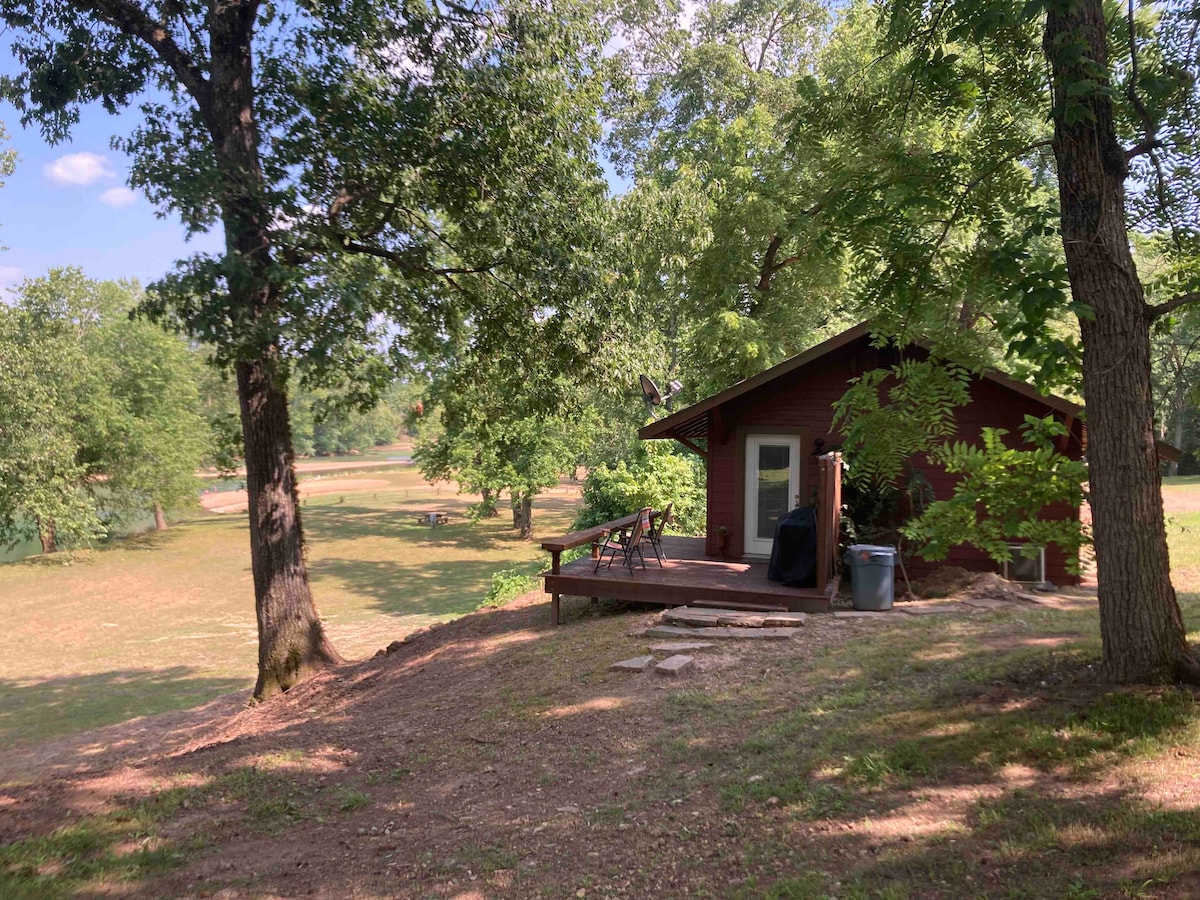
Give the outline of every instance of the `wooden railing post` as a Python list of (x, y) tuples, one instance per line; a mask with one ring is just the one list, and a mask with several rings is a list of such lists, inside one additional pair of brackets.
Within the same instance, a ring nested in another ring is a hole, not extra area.
[[(592, 559), (599, 559), (601, 551), (600, 546), (600, 536), (615, 528), (619, 528), (632, 524), (639, 514), (635, 513), (610, 522), (570, 534), (558, 539), (541, 542), (542, 549), (551, 553), (552, 567), (549, 576), (558, 576), (562, 572), (561, 555), (563, 551), (591, 543)], [(560, 593), (551, 592), (552, 624), (557, 625), (560, 621)], [(592, 598), (595, 603), (598, 598)]]
[[(552, 595), (552, 625), (557, 626), (560, 621), (560, 594), (555, 591)], [(554, 550), (552, 553), (552, 574), (557, 575), (561, 572), (561, 550)]]
[(827, 521), (829, 517), (828, 464), (827, 458), (823, 456), (818, 458), (817, 535), (817, 562), (816, 585), (818, 590), (824, 592), (829, 583), (829, 554)]

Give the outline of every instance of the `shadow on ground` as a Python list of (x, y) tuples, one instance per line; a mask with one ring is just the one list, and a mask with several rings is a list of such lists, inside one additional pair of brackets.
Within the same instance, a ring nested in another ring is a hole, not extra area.
[(71, 721), (78, 729), (99, 727), (171, 710), (184, 709), (247, 687), (247, 679), (204, 676), (187, 666), (176, 666), (166, 669), (124, 669), (93, 674), (16, 680), (0, 679), (0, 743), (9, 747), (31, 744), (60, 733), (62, 721)]
[[(738, 897), (1010, 897), (1188, 896), (1200, 857), (1200, 819), (1193, 796), (1154, 801), (1121, 766), (1145, 759), (1190, 771), (1198, 713), (1192, 693), (1174, 689), (1112, 691), (1094, 683), (1087, 666), (1095, 664), (1094, 612), (1015, 610), (883, 623), (815, 617), (794, 642), (751, 642), (710, 652), (710, 664), (679, 678), (607, 672), (607, 664), (645, 649), (637, 634), (655, 614), (601, 614), (572, 597), (565, 626), (549, 627), (547, 603), (527, 598), (515, 605), (433, 628), (387, 656), (320, 676), (275, 700), (211, 725), (171, 755), (154, 755), (153, 740), (55, 780), (0, 791), (10, 846), (0, 854), (0, 888), (86, 890), (98, 877), (123, 881), (131, 895), (150, 897), (246, 889), (255, 896), (443, 896), (471, 890), (482, 896), (677, 896), (693, 893)], [(64, 822), (90, 835), (84, 849), (61, 846)], [(117, 764), (132, 764), (138, 787), (112, 787)]]

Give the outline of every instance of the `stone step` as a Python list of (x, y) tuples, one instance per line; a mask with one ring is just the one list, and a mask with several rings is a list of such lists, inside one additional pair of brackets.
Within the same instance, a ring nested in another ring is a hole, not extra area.
[(771, 604), (737, 603), (730, 604), (719, 600), (712, 600), (698, 599), (691, 603), (691, 608), (708, 608), (719, 609), (726, 612), (734, 610), (741, 611), (764, 612), (782, 612), (787, 611), (787, 607), (783, 605)]
[(670, 609), (663, 613), (665, 621), (681, 624), (700, 626), (724, 625), (736, 627), (793, 627), (805, 624), (807, 617), (807, 613), (786, 611), (769, 613), (757, 613), (726, 608), (697, 608), (692, 606)]
[(807, 622), (808, 614), (803, 612), (789, 612), (785, 613), (776, 613), (766, 615), (764, 623), (765, 627), (799, 627), (804, 626)]
[(654, 657), (650, 655), (636, 657), (618, 662), (613, 664), (608, 667), (608, 671), (644, 672), (654, 661)]
[(676, 675), (692, 666), (694, 662), (694, 658), (686, 655), (674, 655), (658, 663), (655, 667), (655, 673), (662, 675)]
[(682, 651), (695, 651), (712, 647), (714, 644), (710, 642), (694, 641), (675, 641), (650, 645), (649, 650), (653, 653), (666, 653), (671, 654)]
[(765, 615), (761, 614), (745, 613), (724, 614), (717, 619), (717, 625), (736, 627), (755, 628), (761, 628), (765, 623)]
[(726, 626), (715, 626), (696, 628), (668, 625), (659, 625), (645, 631), (644, 635), (652, 637), (694, 637), (706, 639), (747, 639), (786, 640), (796, 637), (800, 630), (794, 628), (742, 628)]

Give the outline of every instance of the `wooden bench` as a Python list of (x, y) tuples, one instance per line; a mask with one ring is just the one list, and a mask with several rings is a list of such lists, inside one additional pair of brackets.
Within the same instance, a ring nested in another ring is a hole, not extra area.
[[(542, 542), (541, 547), (552, 554), (552, 565), (550, 574), (557, 575), (561, 573), (561, 555), (563, 551), (591, 543), (592, 547), (591, 553), (592, 559), (598, 559), (600, 544), (605, 535), (611, 531), (631, 526), (637, 521), (638, 511), (624, 517), (567, 535)], [(552, 596), (552, 625), (558, 625), (560, 618), (560, 595), (556, 591)]]

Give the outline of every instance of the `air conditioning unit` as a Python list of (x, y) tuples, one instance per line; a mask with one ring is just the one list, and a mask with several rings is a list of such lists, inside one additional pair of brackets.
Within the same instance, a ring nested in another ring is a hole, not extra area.
[(1012, 560), (1002, 564), (1002, 574), (1005, 579), (1012, 582), (1034, 585), (1040, 585), (1046, 583), (1045, 564), (1045, 552), (1044, 547), (1037, 547), (1037, 554), (1031, 557), (1024, 555), (1028, 545), (1020, 542), (1010, 542), (1008, 546), (1012, 555)]

